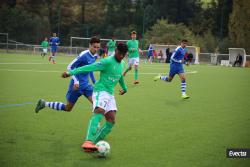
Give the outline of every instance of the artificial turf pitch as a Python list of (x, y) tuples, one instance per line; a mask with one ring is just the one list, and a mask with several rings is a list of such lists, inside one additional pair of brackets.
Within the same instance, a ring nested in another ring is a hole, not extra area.
[[(128, 93), (122, 96), (118, 95), (119, 86), (116, 87), (116, 98), (118, 109), (115, 128), (105, 140), (111, 144), (111, 153), (109, 157), (103, 159), (97, 158), (90, 154), (84, 153), (80, 148), (86, 132), (88, 121), (91, 116), (92, 106), (85, 98), (81, 97), (72, 112), (68, 113), (47, 108), (36, 114), (34, 110), (37, 100), (43, 98), (48, 101), (66, 102), (65, 97), (68, 87), (69, 79), (61, 79), (60, 74), (67, 69), (67, 66), (75, 57), (57, 56), (57, 65), (49, 64), (46, 56), (44, 59), (37, 55), (6, 54), (0, 53), (0, 74), (1, 78), (0, 95), (0, 167), (11, 166), (49, 166), (53, 167), (57, 166), (106, 167), (185, 167), (213, 167), (217, 166), (224, 167), (234, 166), (241, 167), (250, 167), (250, 159), (234, 159), (226, 157), (226, 148), (250, 148), (250, 68), (238, 68), (203, 65), (194, 65), (184, 68), (187, 72), (187, 92), (191, 98), (187, 100), (181, 100), (181, 85), (177, 75), (171, 83), (160, 81), (155, 82), (151, 79), (159, 73), (163, 74), (169, 72), (169, 65), (161, 63), (146, 64), (142, 61), (139, 70), (140, 85), (133, 85), (133, 70), (125, 78), (128, 88)], [(96, 79), (99, 73), (95, 72)]]

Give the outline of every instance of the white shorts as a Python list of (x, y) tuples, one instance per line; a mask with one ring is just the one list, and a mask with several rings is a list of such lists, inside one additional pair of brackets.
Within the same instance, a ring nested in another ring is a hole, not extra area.
[(108, 56), (114, 56), (115, 55), (115, 51), (109, 51), (108, 54)]
[(47, 53), (48, 49), (44, 48), (43, 51), (43, 53)]
[(135, 58), (129, 58), (128, 60), (128, 64), (131, 65), (139, 65), (139, 57)]
[(116, 102), (114, 96), (105, 91), (100, 91), (102, 92), (94, 92), (92, 96), (93, 104), (93, 112), (96, 107), (99, 107), (105, 110), (105, 111), (104, 115), (105, 114), (110, 111), (113, 110), (117, 111)]

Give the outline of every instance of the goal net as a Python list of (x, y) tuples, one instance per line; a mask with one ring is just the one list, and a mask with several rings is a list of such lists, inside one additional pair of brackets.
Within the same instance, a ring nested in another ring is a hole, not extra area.
[(244, 48), (229, 48), (229, 64), (233, 66), (237, 59), (237, 57), (241, 56), (242, 60), (241, 66), (244, 67), (245, 67), (246, 61), (246, 53)]
[[(163, 58), (166, 59), (167, 59), (166, 50), (168, 47), (170, 52), (170, 53), (174, 53), (172, 52), (176, 49), (177, 45), (163, 45), (155, 44), (151, 44), (158, 54), (160, 51), (160, 49), (163, 53)], [(186, 49), (187, 47), (187, 52), (190, 53), (194, 54), (193, 55), (193, 58), (192, 63), (197, 64), (199, 64), (199, 56), (200, 48), (195, 46), (187, 46)]]

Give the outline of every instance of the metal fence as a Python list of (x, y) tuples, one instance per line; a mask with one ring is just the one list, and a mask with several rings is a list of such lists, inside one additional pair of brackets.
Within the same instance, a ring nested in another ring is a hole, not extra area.
[[(42, 49), (40, 45), (36, 45), (19, 43), (0, 43), (0, 53), (12, 53), (19, 54), (36, 55), (40, 55), (40, 54), (42, 51)], [(223, 54), (205, 53), (199, 53), (199, 63), (202, 64), (208, 64), (219, 65), (221, 64), (221, 60), (229, 60), (229, 54)], [(87, 48), (83, 47), (77, 47), (63, 46), (59, 46), (58, 49), (58, 56), (64, 55), (65, 56), (75, 56)], [(147, 58), (148, 52), (147, 50), (143, 50), (140, 56), (141, 59), (146, 60)], [(164, 57), (159, 61), (156, 60), (155, 62), (166, 62), (166, 57)], [(247, 61), (249, 62), (250, 60), (250, 56), (247, 55), (246, 60)], [(50, 51), (50, 49), (47, 50)], [(195, 60), (191, 61), (194, 62), (194, 61)]]
[[(0, 43), (0, 52), (3, 53), (9, 53), (24, 54), (28, 54), (30, 55), (35, 54), (33, 55), (40, 54), (42, 51), (42, 47), (39, 45), (24, 44), (16, 43), (15, 44), (11, 43)], [(74, 56), (78, 54), (82, 51), (86, 49), (87, 48), (81, 47), (75, 47), (63, 46), (59, 46), (57, 52), (62, 55)], [(49, 53), (50, 52), (50, 48), (48, 48)]]

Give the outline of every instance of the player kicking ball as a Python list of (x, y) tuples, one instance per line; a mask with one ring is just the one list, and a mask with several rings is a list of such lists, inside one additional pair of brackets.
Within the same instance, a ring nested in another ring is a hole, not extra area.
[(178, 74), (181, 81), (181, 85), (182, 97), (184, 99), (188, 99), (189, 97), (186, 93), (186, 79), (184, 73), (183, 62), (184, 56), (186, 52), (185, 48), (186, 48), (188, 41), (185, 39), (184, 38), (181, 42), (180, 46), (177, 47), (174, 51), (171, 57), (170, 62), (170, 69), (169, 76), (163, 76), (159, 75), (155, 77), (154, 76), (154, 81), (156, 81), (159, 79), (160, 79), (167, 82), (171, 82), (175, 75)]
[[(94, 86), (94, 92), (92, 97), (93, 101), (93, 114), (90, 120), (86, 136), (85, 142), (81, 146), (85, 152), (93, 152), (98, 150), (95, 144), (99, 141), (104, 139), (106, 135), (107, 135), (111, 132), (113, 127), (115, 123), (115, 117), (117, 109), (114, 94), (114, 89), (119, 81), (120, 87), (121, 85), (120, 96), (127, 92), (127, 87), (126, 87), (122, 73), (126, 63), (122, 60), (126, 54), (128, 50), (127, 44), (119, 43), (115, 51), (115, 55), (106, 58), (97, 63), (75, 69), (68, 72), (64, 72), (62, 75), (63, 78), (71, 77), (70, 76), (87, 72), (94, 71), (100, 71), (100, 78)], [(106, 121), (99, 131), (98, 129), (98, 125), (103, 118), (105, 116)]]
[[(55, 110), (62, 111), (70, 112), (73, 108), (79, 97), (83, 95), (92, 103), (92, 98), (93, 88), (91, 84), (89, 82), (89, 77), (90, 77), (94, 85), (95, 81), (95, 80), (93, 72), (87, 72), (85, 73), (84, 73), (73, 75), (69, 85), (69, 88), (67, 94), (66, 93), (67, 104), (65, 104), (61, 102), (46, 102), (45, 100), (41, 99), (39, 100), (35, 109), (36, 114), (37, 113), (41, 110), (46, 107), (48, 107)], [(90, 40), (89, 45), (89, 49), (82, 52), (69, 64), (67, 68), (68, 70), (72, 70), (76, 68), (88, 65), (94, 63), (97, 57), (97, 54), (96, 54), (100, 47), (100, 39), (96, 37), (92, 37)]]

